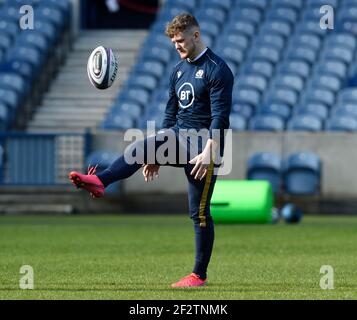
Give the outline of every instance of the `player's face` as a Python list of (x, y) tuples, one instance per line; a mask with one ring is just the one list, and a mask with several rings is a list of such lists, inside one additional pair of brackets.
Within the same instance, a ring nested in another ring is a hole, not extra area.
[(181, 59), (184, 59), (191, 58), (194, 54), (196, 50), (196, 45), (195, 40), (197, 36), (192, 32), (187, 32), (179, 32), (176, 34), (174, 36), (171, 40), (179, 54)]

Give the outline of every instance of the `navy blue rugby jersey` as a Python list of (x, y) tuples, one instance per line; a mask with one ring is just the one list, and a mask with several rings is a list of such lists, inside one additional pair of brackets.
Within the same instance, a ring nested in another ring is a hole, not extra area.
[(162, 128), (191, 129), (201, 129), (205, 128), (210, 130), (215, 129), (225, 129), (229, 128), (229, 116), (231, 111), (232, 99), (232, 90), (234, 79), (233, 74), (225, 62), (208, 48), (203, 55), (197, 59), (191, 62), (186, 59), (180, 61), (174, 68), (170, 79), (169, 96)]

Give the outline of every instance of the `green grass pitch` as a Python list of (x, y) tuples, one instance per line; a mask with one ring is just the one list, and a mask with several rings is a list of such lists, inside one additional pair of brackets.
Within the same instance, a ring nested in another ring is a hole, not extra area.
[[(216, 225), (216, 240), (209, 270), (209, 281), (206, 287), (186, 289), (171, 289), (170, 284), (192, 271), (194, 256), (194, 237), (192, 223), (186, 215), (127, 215), (105, 216), (0, 216), (0, 299), (218, 299), (357, 299), (357, 249), (357, 217), (305, 217), (300, 225), (287, 225), (282, 222), (276, 225)], [(21, 265), (31, 265), (34, 270), (34, 290), (24, 290), (19, 287)], [(319, 271), (322, 265), (331, 265), (334, 272), (334, 289), (320, 289), (320, 280), (324, 275)]]

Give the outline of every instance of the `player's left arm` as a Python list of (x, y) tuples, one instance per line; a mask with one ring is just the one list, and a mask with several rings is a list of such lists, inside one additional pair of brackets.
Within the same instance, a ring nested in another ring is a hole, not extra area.
[(207, 141), (204, 150), (188, 163), (195, 164), (195, 165), (191, 172), (191, 175), (195, 175), (195, 179), (202, 179), (206, 176), (210, 163), (215, 160), (217, 153), (220, 152), (220, 146), (223, 142), (224, 136), (224, 130), (229, 128), (229, 116), (231, 111), (232, 97), (232, 91), (234, 79), (233, 75), (227, 66), (219, 67), (217, 66), (213, 72), (209, 83), (210, 87), (211, 115), (211, 124), (209, 130), (210, 137)]

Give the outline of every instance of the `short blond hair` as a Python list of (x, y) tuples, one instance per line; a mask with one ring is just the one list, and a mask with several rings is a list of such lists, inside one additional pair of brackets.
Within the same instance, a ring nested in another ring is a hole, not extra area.
[(179, 32), (183, 32), (193, 27), (195, 27), (199, 28), (199, 24), (194, 16), (188, 13), (184, 13), (174, 17), (172, 21), (167, 24), (166, 28), (165, 33), (168, 37), (172, 38)]

